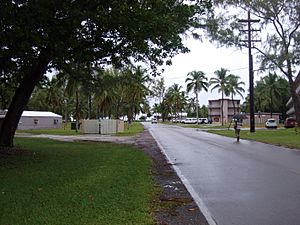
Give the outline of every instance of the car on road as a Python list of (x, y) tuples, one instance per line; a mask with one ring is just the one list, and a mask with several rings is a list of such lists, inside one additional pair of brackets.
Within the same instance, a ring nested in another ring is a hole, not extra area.
[(275, 119), (271, 118), (269, 120), (268, 118), (265, 124), (265, 127), (268, 128), (275, 128), (276, 130), (277, 126), (277, 123)]
[(284, 127), (287, 128), (294, 128), (296, 123), (296, 119), (292, 117), (289, 117), (285, 119), (284, 123)]
[(152, 124), (155, 124), (153, 123), (157, 124), (157, 119), (156, 118), (152, 118), (151, 121)]
[(183, 121), (184, 124), (196, 124), (197, 123), (197, 119), (195, 118), (185, 118)]

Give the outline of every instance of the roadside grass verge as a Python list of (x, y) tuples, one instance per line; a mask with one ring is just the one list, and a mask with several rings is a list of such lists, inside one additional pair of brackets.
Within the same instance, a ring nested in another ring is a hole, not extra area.
[(144, 129), (143, 125), (139, 122), (132, 122), (131, 124), (125, 123), (124, 124), (124, 132), (117, 133), (116, 135), (119, 136), (134, 136), (144, 131)]
[[(269, 130), (256, 130), (255, 133), (250, 133), (250, 131), (248, 130), (241, 130), (241, 139), (245, 139), (263, 142), (272, 144), (279, 145), (291, 148), (295, 148), (300, 149), (300, 131), (299, 129), (297, 134), (294, 129), (271, 129)], [(232, 130), (208, 130), (208, 132), (212, 133), (226, 136), (231, 137), (235, 137), (234, 135), (234, 131)]]
[(76, 225), (93, 224), (102, 225), (134, 224), (138, 225), (149, 224), (155, 224), (151, 212), (153, 205), (152, 201), (157, 192), (151, 173), (151, 160), (141, 151), (129, 145), (120, 145), (108, 143), (97, 144), (93, 143), (71, 143), (44, 139), (24, 138), (17, 138), (15, 142), (19, 148), (30, 150), (31, 154), (15, 155), (0, 155), (0, 208), (1, 212), (0, 219), (0, 224), (21, 225), (54, 225), (69, 224)]

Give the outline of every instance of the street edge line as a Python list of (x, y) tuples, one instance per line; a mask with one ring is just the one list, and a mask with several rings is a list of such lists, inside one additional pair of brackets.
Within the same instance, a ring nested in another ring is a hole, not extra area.
[(153, 134), (151, 130), (152, 129), (148, 129), (150, 133), (155, 140), (158, 146), (162, 152), (165, 156), (167, 160), (167, 161), (173, 168), (187, 189), (203, 214), (207, 221), (209, 225), (217, 225), (217, 224), (209, 212), (209, 211), (202, 200), (188, 181), (177, 166), (173, 164), (171, 160), (168, 156), (162, 145), (158, 142), (156, 138)]

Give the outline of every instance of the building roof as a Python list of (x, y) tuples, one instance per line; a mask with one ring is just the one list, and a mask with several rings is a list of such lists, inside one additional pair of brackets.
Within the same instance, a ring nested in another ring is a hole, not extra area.
[(46, 111), (23, 111), (22, 116), (25, 117), (63, 117), (60, 115), (56, 114), (52, 112)]
[[(23, 111), (22, 116), (23, 117), (49, 117), (62, 118), (62, 116), (54, 113), (53, 112), (45, 111)], [(5, 118), (5, 113), (6, 115), (7, 110), (3, 110), (4, 113), (2, 114), (0, 114), (0, 118)]]

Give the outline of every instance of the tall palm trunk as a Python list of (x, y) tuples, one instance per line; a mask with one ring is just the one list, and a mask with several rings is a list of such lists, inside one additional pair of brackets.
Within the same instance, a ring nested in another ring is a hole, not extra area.
[(273, 109), (272, 108), (273, 104), (273, 100), (272, 93), (270, 93), (270, 116), (272, 119), (273, 115), (273, 111), (272, 113)]
[(232, 100), (234, 112), (234, 116), (236, 113), (235, 103), (233, 98), (233, 94), (230, 96), (232, 96)]
[(78, 132), (79, 126), (79, 94), (77, 89), (76, 91), (76, 132)]
[(197, 100), (196, 105), (196, 110), (197, 124), (198, 126), (198, 124), (199, 120), (198, 122), (199, 118), (199, 111), (198, 113), (199, 109), (199, 106), (198, 93), (196, 93), (196, 102)]
[(224, 115), (223, 108), (223, 104), (224, 96), (224, 92), (222, 91), (221, 107), (221, 125), (224, 126), (224, 118), (222, 117), (224, 117), (223, 113)]

